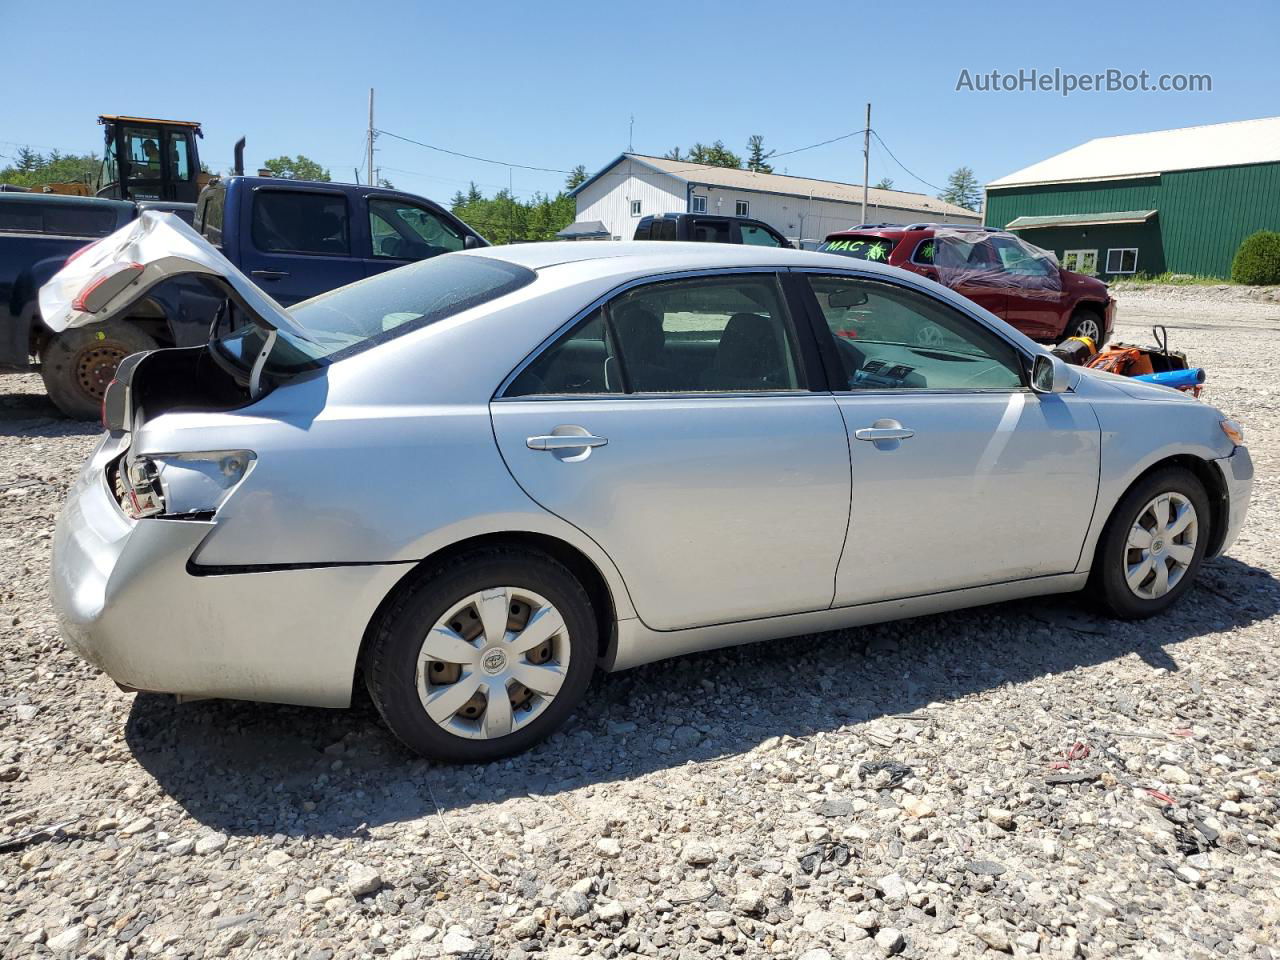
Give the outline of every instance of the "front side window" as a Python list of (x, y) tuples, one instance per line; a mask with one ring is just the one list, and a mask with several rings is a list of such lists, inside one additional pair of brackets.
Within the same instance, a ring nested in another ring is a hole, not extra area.
[(999, 259), (999, 263), (1005, 272), (1018, 276), (1041, 277), (1055, 276), (1057, 272), (1056, 267), (1038, 249), (1022, 243), (1012, 238), (994, 237), (991, 242)]
[(844, 277), (811, 277), (809, 283), (832, 336), (846, 390), (914, 389), (919, 390), (1013, 390), (1022, 387), (1021, 363), (1017, 351), (994, 333), (952, 307), (919, 292), (878, 281)]
[(254, 244), (259, 251), (327, 255), (350, 255), (349, 225), (346, 199), (343, 195), (289, 190), (258, 190), (254, 197), (251, 232)]
[(1106, 272), (1110, 274), (1132, 274), (1137, 271), (1138, 248), (1112, 248), (1107, 251)]
[(743, 225), (740, 230), (743, 244), (750, 245), (757, 245), (773, 247), (778, 247), (782, 245), (778, 238), (765, 228), (757, 225)]
[(691, 199), (691, 211), (695, 213), (707, 213), (707, 196), (694, 195)]
[(656, 283), (630, 289), (594, 312), (535, 359), (512, 382), (505, 395), (511, 397), (544, 394), (630, 394), (783, 391), (802, 390), (792, 326), (774, 274), (753, 274), (740, 276), (717, 276)]
[(149, 181), (162, 179), (162, 163), (159, 133), (154, 129), (131, 127), (124, 127), (123, 132), (124, 147), (128, 166), (128, 179), (132, 181)]
[(743, 200), (737, 200), (735, 203), (735, 214), (740, 217), (746, 217), (750, 215), (750, 208), (749, 201)]
[(373, 257), (409, 260), (423, 260), (443, 253), (465, 249), (465, 238), (455, 227), (432, 211), (404, 201), (382, 198), (369, 199), (369, 216)]

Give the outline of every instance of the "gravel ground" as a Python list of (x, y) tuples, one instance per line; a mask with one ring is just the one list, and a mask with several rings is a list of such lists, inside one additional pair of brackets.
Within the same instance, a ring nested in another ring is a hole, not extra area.
[(96, 431), (57, 419), (33, 376), (0, 378), (0, 663), (0, 954), (6, 957), (596, 957), (973, 957), (984, 953), (1062, 957), (1272, 957), (1280, 940), (1278, 620), (1280, 401), (1269, 360), (1280, 354), (1280, 305), (1188, 299), (1135, 290), (1122, 301), (1120, 339), (1146, 341), (1151, 321), (1168, 323), (1174, 344), (1210, 369), (1207, 398), (1246, 423), (1259, 474), (1249, 525), (1229, 556), (1207, 564), (1198, 586), (1172, 614), (1140, 625), (1100, 621), (1070, 597), (1022, 603), (690, 657), (596, 680), (586, 704), (560, 735), (527, 755), (482, 767), (439, 768), (405, 755), (362, 699), (350, 712), (127, 695), (61, 647), (45, 595), (49, 546), (57, 505)]

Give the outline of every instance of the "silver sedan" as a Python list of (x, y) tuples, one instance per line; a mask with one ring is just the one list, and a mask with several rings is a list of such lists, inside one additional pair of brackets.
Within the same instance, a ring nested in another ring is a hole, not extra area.
[(710, 244), (642, 243), (532, 244), (449, 254), (341, 288), (285, 311), (180, 221), (151, 213), (77, 257), (42, 291), (42, 314), (53, 327), (91, 324), (122, 313), (159, 281), (191, 273), (222, 286), (232, 308), (208, 347), (156, 351), (127, 358), (103, 403), (107, 433), (75, 483), (56, 528), (52, 590), (65, 641), (127, 689), (343, 707), (361, 677), (387, 724), (412, 749), (442, 760), (485, 760), (520, 750), (549, 735), (581, 702), (594, 669), (617, 670), (691, 651), (1081, 589), (1120, 618), (1159, 614), (1187, 592), (1203, 559), (1229, 547), (1244, 520), (1254, 472), (1239, 427), (1210, 406), (1165, 388), (1069, 367), (976, 305), (923, 278), (874, 264), (814, 253)]

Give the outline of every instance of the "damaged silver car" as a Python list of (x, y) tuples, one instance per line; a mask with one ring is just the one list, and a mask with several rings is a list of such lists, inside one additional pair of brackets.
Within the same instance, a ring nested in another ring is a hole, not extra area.
[(594, 669), (616, 670), (688, 652), (1082, 588), (1119, 617), (1156, 615), (1187, 592), (1203, 559), (1227, 548), (1241, 529), (1253, 475), (1239, 427), (1213, 408), (1169, 389), (1069, 367), (976, 305), (923, 277), (827, 254), (712, 244), (533, 244), (446, 254), (344, 287), (284, 310), (176, 218), (147, 214), (77, 257), (41, 291), (42, 314), (54, 328), (101, 323), (168, 278), (196, 275), (225, 295), (228, 305), (207, 346), (140, 353), (123, 362), (103, 402), (107, 433), (76, 481), (56, 527), (52, 591), (65, 641), (127, 689), (344, 707), (361, 678), (391, 730), (411, 748), (436, 759), (482, 761), (523, 749), (546, 736), (580, 704)]

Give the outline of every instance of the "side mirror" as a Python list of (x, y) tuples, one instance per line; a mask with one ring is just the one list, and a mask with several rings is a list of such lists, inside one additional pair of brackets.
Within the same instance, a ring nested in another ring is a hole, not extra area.
[(464, 249), (476, 249), (480, 247), (480, 243), (475, 236), (469, 234), (464, 237)]
[(1069, 367), (1061, 358), (1048, 354), (1038, 354), (1034, 357), (1031, 376), (1031, 389), (1037, 393), (1050, 394), (1064, 393), (1068, 388), (1070, 379)]

